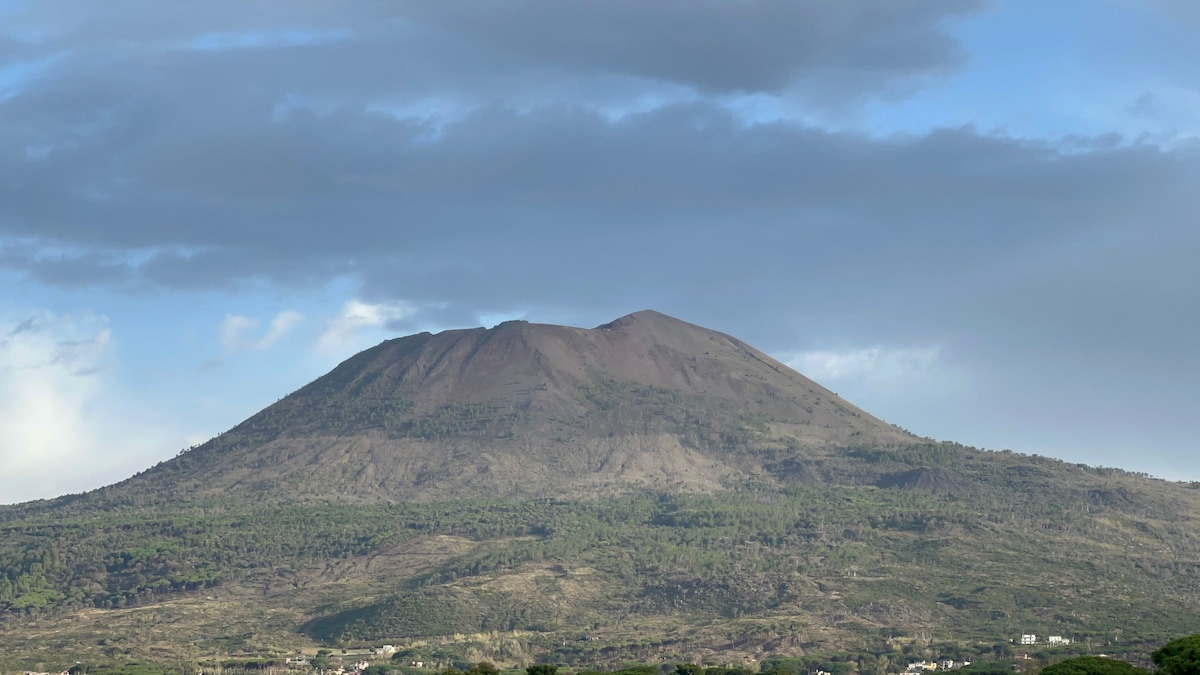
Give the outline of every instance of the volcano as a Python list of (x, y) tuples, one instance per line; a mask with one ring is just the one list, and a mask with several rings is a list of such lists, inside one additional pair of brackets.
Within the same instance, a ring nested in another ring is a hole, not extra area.
[(522, 664), (542, 660), (584, 668), (630, 661), (744, 663), (869, 647), (899, 663), (910, 645), (937, 634), (995, 657), (1022, 633), (1063, 635), (1131, 653), (1200, 624), (1200, 486), (1007, 451), (993, 452), (919, 438), (880, 420), (742, 341), (650, 310), (587, 329), (522, 322), (398, 338), (368, 349), (228, 431), (120, 483), (87, 493), (0, 509), (0, 649), (32, 664), (122, 654), (154, 659), (301, 649), (404, 643), (407, 657), (445, 668), (468, 656)]
[(563, 496), (634, 485), (686, 490), (712, 490), (730, 482), (776, 476), (749, 448), (789, 448), (795, 452), (852, 444), (889, 445), (915, 441), (912, 436), (875, 418), (766, 354), (733, 337), (647, 309), (591, 329), (513, 321), (483, 328), (417, 334), (391, 340), (353, 356), (328, 373), (213, 440), (112, 489), (115, 493), (150, 490), (177, 499), (235, 495), (254, 500), (305, 500), (398, 501), (527, 495)]

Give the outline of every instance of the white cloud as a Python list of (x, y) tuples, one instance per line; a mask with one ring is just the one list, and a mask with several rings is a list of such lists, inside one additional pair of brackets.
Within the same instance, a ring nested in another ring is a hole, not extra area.
[(151, 464), (169, 445), (168, 439), (123, 395), (116, 380), (113, 341), (107, 319), (90, 314), (62, 315), (41, 312), (23, 322), (0, 322), (0, 442), (0, 474), (8, 478), (0, 488), (0, 503), (10, 503), (80, 491), (121, 479)]
[(922, 436), (970, 440), (946, 413), (947, 406), (959, 405), (975, 396), (972, 372), (957, 359), (947, 358), (947, 354), (940, 346), (902, 347), (873, 346), (865, 348), (815, 350), (779, 354), (778, 359), (812, 379), (834, 390), (841, 396), (882, 419), (895, 423)]
[(221, 342), (226, 351), (236, 351), (251, 341), (247, 336), (257, 328), (258, 322), (254, 319), (241, 315), (227, 315), (220, 327), (220, 336)]
[(781, 361), (818, 382), (834, 382), (852, 380), (864, 380), (871, 383), (884, 384), (896, 383), (932, 370), (938, 362), (940, 350), (936, 347), (902, 348), (871, 347), (863, 349), (841, 350), (815, 350), (782, 355)]
[(259, 328), (259, 320), (241, 315), (226, 315), (219, 330), (221, 342), (226, 351), (255, 351), (265, 349), (273, 345), (303, 321), (303, 317), (299, 312), (288, 310), (279, 313), (272, 320), (266, 332), (260, 336), (255, 335)]
[(351, 299), (344, 304), (340, 312), (328, 322), (326, 329), (317, 340), (316, 348), (320, 353), (340, 355), (363, 348), (371, 339), (368, 335), (371, 330), (383, 328), (390, 323), (411, 317), (416, 309), (405, 303), (384, 303), (372, 304), (355, 299)]

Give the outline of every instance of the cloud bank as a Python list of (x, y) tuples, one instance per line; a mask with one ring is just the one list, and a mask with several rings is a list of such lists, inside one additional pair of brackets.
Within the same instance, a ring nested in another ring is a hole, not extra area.
[(160, 453), (168, 440), (147, 416), (134, 423), (134, 402), (125, 396), (115, 378), (112, 333), (105, 318), (89, 314), (63, 315), (40, 312), (23, 320), (0, 323), (0, 429), (0, 473), (9, 478), (0, 492), (0, 503), (11, 503), (96, 487), (96, 480), (115, 481), (141, 469)]

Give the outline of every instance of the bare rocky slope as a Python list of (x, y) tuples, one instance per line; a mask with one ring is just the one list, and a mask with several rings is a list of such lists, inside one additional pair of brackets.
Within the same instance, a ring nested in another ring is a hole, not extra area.
[(419, 334), (390, 340), (349, 359), (330, 372), (215, 439), (105, 492), (111, 496), (155, 492), (177, 498), (235, 494), (254, 499), (425, 500), (468, 496), (565, 495), (633, 484), (708, 491), (728, 482), (769, 475), (760, 460), (734, 452), (748, 438), (777, 439), (798, 451), (859, 443), (877, 446), (913, 442), (914, 437), (865, 413), (827, 389), (733, 337), (647, 310), (589, 329), (511, 321), (493, 327)]

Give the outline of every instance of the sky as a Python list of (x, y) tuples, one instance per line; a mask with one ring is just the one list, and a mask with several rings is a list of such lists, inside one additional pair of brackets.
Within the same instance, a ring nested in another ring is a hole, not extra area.
[(1170, 480), (1200, 480), (1200, 355), (1200, 4), (1190, 0), (672, 0), (334, 1), (0, 0), (0, 476), (0, 504), (50, 497), (119, 481), (230, 427), (361, 350), (390, 337), (520, 319), (591, 327), (648, 307), (734, 335), (775, 356), (877, 416), (923, 436), (1144, 472)]

